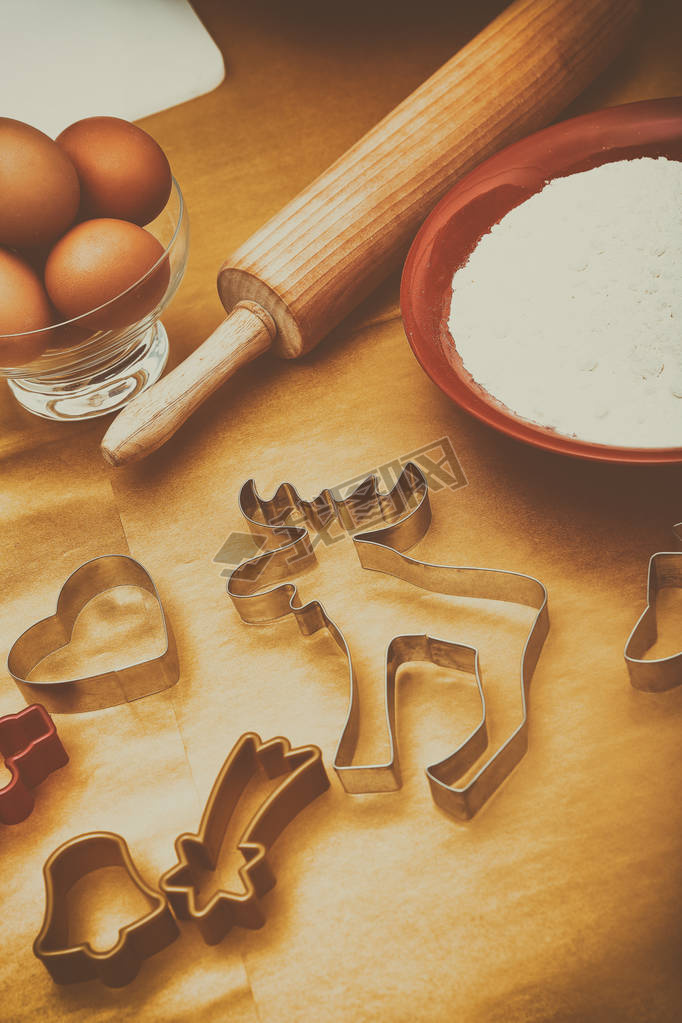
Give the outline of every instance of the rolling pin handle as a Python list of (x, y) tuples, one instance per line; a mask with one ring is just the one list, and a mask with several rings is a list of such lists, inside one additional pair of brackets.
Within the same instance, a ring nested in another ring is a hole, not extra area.
[(135, 397), (120, 413), (110, 426), (103, 439), (101, 447), (105, 459), (114, 466), (121, 466), (143, 458), (162, 446), (206, 399), (240, 368), (270, 348), (277, 332), (274, 321), (268, 312), (255, 302), (245, 301), (239, 303), (210, 336), (183, 362), (159, 381)]

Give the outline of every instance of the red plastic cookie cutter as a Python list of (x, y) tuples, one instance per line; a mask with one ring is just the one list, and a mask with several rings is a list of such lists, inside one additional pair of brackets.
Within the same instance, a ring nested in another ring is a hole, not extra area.
[(0, 752), (11, 775), (11, 780), (0, 792), (0, 823), (10, 825), (19, 823), (31, 815), (35, 802), (32, 790), (38, 786), (53, 772), (65, 765), (69, 758), (58, 736), (52, 719), (42, 705), (34, 704), (17, 713), (0, 717)]

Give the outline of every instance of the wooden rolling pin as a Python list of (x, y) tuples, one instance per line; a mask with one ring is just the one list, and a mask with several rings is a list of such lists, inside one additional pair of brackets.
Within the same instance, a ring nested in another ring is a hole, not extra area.
[(118, 466), (147, 456), (170, 438), (194, 410), (239, 368), (272, 346), (284, 359), (305, 355), (400, 263), (415, 231), (435, 203), (462, 175), (503, 146), (548, 123), (602, 71), (628, 40), (641, 0), (517, 0), (495, 20), (251, 238), (219, 269), (218, 290), (229, 316), (206, 341), (168, 375), (132, 400), (108, 429), (101, 446), (106, 460)]

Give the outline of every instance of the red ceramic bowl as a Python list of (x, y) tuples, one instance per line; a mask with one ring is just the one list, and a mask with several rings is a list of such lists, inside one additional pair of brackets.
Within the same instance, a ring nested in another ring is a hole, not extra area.
[(618, 160), (647, 156), (663, 156), (682, 161), (682, 97), (633, 103), (587, 114), (544, 129), (502, 150), (464, 177), (440, 202), (422, 226), (408, 254), (401, 283), (401, 306), (406, 335), (417, 359), (434, 382), (462, 408), (502, 432), (538, 447), (596, 461), (628, 463), (682, 463), (682, 448), (624, 448), (581, 441), (534, 424), (515, 415), (473, 380), (456, 352), (447, 325), (452, 295), (451, 283), (454, 272), (464, 264), (482, 236), (509, 211), (541, 189), (548, 180)]

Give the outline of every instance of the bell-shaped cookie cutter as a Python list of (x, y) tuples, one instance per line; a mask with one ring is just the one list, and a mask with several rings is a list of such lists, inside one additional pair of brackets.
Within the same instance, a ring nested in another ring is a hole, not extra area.
[[(178, 863), (162, 876), (159, 884), (179, 919), (194, 921), (207, 944), (219, 944), (234, 924), (253, 930), (264, 925), (266, 918), (259, 899), (275, 885), (275, 878), (267, 859), (268, 851), (284, 829), (302, 809), (324, 792), (329, 786), (320, 751), (316, 746), (291, 747), (286, 738), (278, 737), (263, 743), (256, 733), (244, 733), (236, 743), (225, 762), (209, 795), (197, 834), (181, 834), (175, 842)], [(261, 767), (270, 779), (283, 776), (282, 782), (270, 793), (249, 822), (237, 845), (245, 861), (238, 871), (244, 890), (238, 893), (219, 888), (203, 906), (199, 905), (198, 877), (201, 872), (215, 870), (227, 827), (244, 790)]]
[[(111, 988), (124, 986), (134, 979), (144, 961), (170, 944), (180, 933), (165, 896), (147, 884), (136, 869), (125, 839), (111, 832), (92, 832), (73, 838), (54, 851), (44, 865), (46, 904), (43, 924), (33, 946), (34, 954), (44, 965), (56, 983), (67, 984), (98, 979)], [(107, 951), (96, 951), (89, 943), (69, 944), (67, 894), (76, 882), (93, 871), (112, 866), (124, 868), (131, 882), (149, 902), (150, 909), (148, 913), (120, 929), (117, 942)]]
[[(41, 702), (52, 712), (62, 713), (81, 712), (133, 701), (175, 685), (179, 677), (178, 657), (174, 636), (155, 585), (146, 569), (137, 561), (127, 555), (107, 555), (88, 561), (73, 572), (61, 588), (55, 614), (34, 624), (15, 641), (8, 656), (8, 671), (26, 698), (32, 700), (39, 694)], [(92, 599), (107, 590), (126, 585), (135, 586), (150, 593), (155, 598), (162, 616), (163, 648), (160, 654), (146, 661), (80, 678), (46, 682), (29, 680), (30, 674), (43, 659), (69, 642), (78, 616)]]
[(69, 759), (50, 716), (40, 704), (34, 704), (17, 713), (0, 717), (0, 752), (11, 775), (10, 781), (0, 791), (0, 823), (9, 825), (19, 823), (27, 818), (33, 810), (35, 802), (32, 790), (37, 787), (52, 773), (67, 764)]
[[(472, 817), (509, 775), (527, 751), (529, 686), (549, 627), (546, 587), (534, 577), (505, 570), (438, 565), (419, 561), (403, 554), (425, 535), (431, 522), (428, 484), (419, 467), (408, 462), (392, 491), (382, 494), (375, 477), (369, 477), (345, 499), (326, 489), (311, 502), (301, 498), (293, 485), (284, 482), (270, 500), (259, 497), (252, 479), (242, 486), (239, 507), (253, 534), (266, 535), (267, 549), (236, 568), (227, 579), (227, 592), (242, 619), (249, 624), (269, 623), (292, 613), (304, 637), (326, 628), (346, 658), (349, 666), (349, 699), (347, 715), (332, 765), (348, 793), (388, 792), (401, 786), (396, 730), (395, 676), (400, 665), (416, 659), (466, 670), (474, 675), (482, 702), (482, 718), (466, 739), (446, 759), (426, 769), (434, 801), (444, 810), (460, 820)], [(514, 731), (469, 780), (456, 785), (485, 751), (488, 743), (485, 699), (475, 650), (466, 645), (428, 636), (396, 636), (388, 646), (384, 683), (386, 716), (390, 749), (387, 763), (355, 765), (353, 761), (359, 735), (359, 694), (351, 653), (343, 634), (316, 599), (303, 605), (295, 584), (286, 580), (314, 566), (316, 558), (308, 530), (322, 534), (337, 522), (351, 535), (362, 568), (396, 577), (426, 591), (453, 596), (490, 599), (524, 605), (536, 611), (521, 657), (520, 671), (522, 719)], [(285, 525), (291, 515), (304, 525)], [(366, 529), (378, 522), (380, 528)]]

